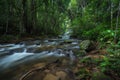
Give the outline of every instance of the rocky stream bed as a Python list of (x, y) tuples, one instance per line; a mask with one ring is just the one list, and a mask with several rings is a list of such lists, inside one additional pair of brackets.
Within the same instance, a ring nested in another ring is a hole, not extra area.
[(100, 71), (98, 67), (96, 67), (97, 63), (92, 59), (102, 59), (107, 52), (104, 50), (98, 50), (97, 47), (97, 43), (94, 43), (88, 40), (83, 41), (75, 39), (69, 39), (65, 40), (61, 39), (47, 39), (45, 40), (28, 40), (19, 42), (12, 44), (1, 44), (0, 47), (0, 80), (114, 80), (114, 79), (107, 75), (106, 75)]

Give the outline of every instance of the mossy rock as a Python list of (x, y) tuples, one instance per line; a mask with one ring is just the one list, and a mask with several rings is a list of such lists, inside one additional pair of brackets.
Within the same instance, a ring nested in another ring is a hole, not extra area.
[(80, 48), (81, 50), (85, 50), (89, 47), (90, 43), (90, 40), (85, 40), (80, 43)]
[(81, 50), (85, 50), (86, 52), (90, 52), (97, 49), (98, 48), (98, 44), (99, 43), (95, 42), (89, 40), (85, 40), (81, 42), (80, 45), (79, 45)]

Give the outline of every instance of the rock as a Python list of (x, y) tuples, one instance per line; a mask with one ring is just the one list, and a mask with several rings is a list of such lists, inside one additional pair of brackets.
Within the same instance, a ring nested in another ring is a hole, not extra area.
[(59, 45), (70, 44), (75, 40), (67, 39), (67, 40), (63, 40)]
[(66, 78), (68, 78), (67, 74), (65, 72), (61, 71), (57, 72), (56, 73), (56, 74), (59, 79), (57, 80), (66, 80)]
[(27, 48), (27, 52), (29, 53), (33, 53), (38, 49), (36, 48)]
[(81, 42), (80, 45), (81, 50), (86, 50), (90, 44), (90, 40), (85, 40)]
[(35, 39), (34, 44), (39, 45), (40, 45), (41, 41), (40, 40), (36, 40)]
[(49, 73), (45, 76), (43, 80), (72, 80), (70, 77), (66, 72), (62, 71), (57, 71), (55, 74)]
[(10, 50), (10, 54), (16, 53), (19, 52), (23, 52), (24, 50), (24, 48), (16, 48), (18, 49), (14, 49)]
[(33, 52), (35, 53), (39, 53), (43, 51), (47, 51), (55, 49), (55, 46), (43, 46), (38, 48)]
[(82, 50), (86, 50), (84, 51), (89, 52), (96, 49), (97, 47), (97, 43), (94, 42), (89, 40), (85, 40), (80, 43), (80, 49)]
[(22, 43), (28, 46), (30, 45), (34, 45), (33, 41), (31, 40), (25, 40), (27, 41), (23, 41)]
[(57, 77), (54, 75), (50, 73), (46, 75), (43, 80), (59, 80), (58, 77)]
[(38, 68), (42, 68), (46, 66), (46, 63), (37, 63), (39, 64), (35, 64), (34, 67), (36, 68), (40, 67)]
[[(46, 74), (45, 72), (41, 72), (41, 73), (38, 71), (34, 72), (33, 72), (27, 76), (23, 79), (21, 80), (43, 80)], [(19, 79), (14, 79), (17, 80)]]

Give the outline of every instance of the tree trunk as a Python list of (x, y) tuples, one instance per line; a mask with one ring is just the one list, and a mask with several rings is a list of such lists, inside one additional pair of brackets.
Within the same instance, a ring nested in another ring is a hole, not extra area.
[(7, 15), (6, 25), (6, 29), (5, 34), (9, 33), (8, 32), (8, 22), (9, 20)]
[(113, 21), (112, 23), (113, 19), (113, 4), (112, 0), (111, 1), (111, 29), (113, 29)]
[(32, 35), (34, 31), (35, 33), (36, 21), (36, 0), (31, 0), (31, 33)]
[(115, 32), (114, 41), (116, 44), (117, 40), (117, 36), (118, 28), (119, 20), (120, 8), (120, 3), (119, 1), (118, 11), (116, 21), (116, 25)]
[(9, 19), (9, 15), (11, 7), (12, 6), (8, 3), (10, 2), (6, 2), (6, 25), (4, 34), (6, 35), (8, 32), (8, 27)]
[(23, 0), (22, 2), (23, 8), (23, 16), (22, 14), (23, 26), (24, 28), (26, 33), (30, 33), (30, 29), (28, 25), (28, 21), (27, 10), (27, 0)]

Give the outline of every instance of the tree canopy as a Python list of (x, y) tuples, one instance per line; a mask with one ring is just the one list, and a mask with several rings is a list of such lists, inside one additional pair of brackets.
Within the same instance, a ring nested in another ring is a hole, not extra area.
[[(73, 32), (72, 36), (77, 37), (95, 39), (97, 39), (95, 35), (99, 35), (98, 38), (101, 37), (99, 38), (105, 37), (103, 38), (108, 38), (112, 37), (113, 38), (118, 39), (120, 30), (119, 26), (120, 24), (120, 14), (119, 16), (120, 8), (120, 1), (118, 0), (105, 0), (107, 1), (101, 0), (102, 1), (94, 0), (19, 0), (11, 0), (13, 1), (7, 0), (1, 0), (0, 3), (0, 28), (0, 35), (8, 34), (13, 35), (20, 35), (24, 34), (31, 35), (49, 35), (47, 34), (54, 35), (58, 35), (65, 32), (66, 26), (66, 21), (70, 21), (69, 23), (69, 27), (72, 28)], [(110, 34), (106, 36), (103, 36), (107, 34)], [(111, 34), (108, 33), (110, 32)]]

